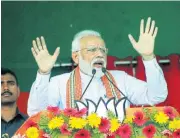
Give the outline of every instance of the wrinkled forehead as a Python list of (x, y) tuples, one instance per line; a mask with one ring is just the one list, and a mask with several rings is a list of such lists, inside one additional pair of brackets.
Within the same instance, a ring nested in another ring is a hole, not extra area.
[(81, 49), (94, 46), (101, 47), (105, 47), (105, 43), (103, 39), (101, 37), (95, 36), (86, 36), (80, 39), (80, 47)]

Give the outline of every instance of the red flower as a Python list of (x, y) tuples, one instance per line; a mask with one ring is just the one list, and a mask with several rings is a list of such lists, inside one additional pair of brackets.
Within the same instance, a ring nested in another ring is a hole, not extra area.
[(156, 129), (154, 125), (151, 124), (143, 128), (143, 134), (148, 138), (153, 138), (154, 135), (156, 131)]
[(87, 113), (87, 108), (84, 108), (78, 111), (73, 115), (76, 117), (81, 117)]
[(74, 138), (91, 138), (91, 135), (89, 131), (84, 129), (79, 130), (77, 133), (76, 132)]
[(131, 134), (132, 134), (131, 127), (127, 124), (120, 126), (116, 132), (116, 134), (123, 138), (130, 138)]
[(177, 129), (177, 130), (173, 132), (173, 138), (180, 138), (180, 129)]
[(99, 131), (102, 133), (107, 133), (108, 129), (109, 131), (110, 125), (110, 121), (106, 118), (101, 118), (101, 122), (99, 126)]
[(65, 109), (64, 110), (64, 115), (68, 116), (72, 116), (76, 114), (77, 112), (77, 110), (72, 108), (67, 108)]
[(167, 130), (162, 131), (161, 133), (165, 136), (169, 137), (172, 136), (172, 132), (171, 131), (166, 129)]
[(26, 129), (28, 129), (30, 127), (38, 127), (37, 124), (37, 123), (32, 120), (28, 120), (25, 125)]
[(63, 124), (60, 128), (61, 133), (65, 135), (70, 135), (71, 133), (72, 132), (68, 130), (68, 128), (67, 124)]
[(173, 114), (173, 109), (170, 107), (165, 107), (164, 109), (164, 113), (171, 119), (175, 118), (176, 117), (174, 113)]
[(145, 121), (146, 123), (146, 118), (145, 120), (144, 115), (142, 112), (138, 111), (134, 113), (134, 117), (135, 116), (133, 120), (133, 121), (137, 126), (141, 126), (144, 125)]
[(56, 115), (60, 113), (60, 111), (59, 107), (48, 106), (47, 109), (49, 111), (55, 114)]
[(50, 134), (44, 133), (42, 137), (45, 138), (51, 138)]
[(116, 138), (115, 135), (116, 134), (111, 134), (113, 135), (107, 135), (107, 137), (105, 138)]

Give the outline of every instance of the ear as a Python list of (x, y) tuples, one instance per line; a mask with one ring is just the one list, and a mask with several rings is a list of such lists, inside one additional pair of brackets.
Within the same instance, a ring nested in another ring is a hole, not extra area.
[(75, 63), (78, 64), (79, 64), (79, 53), (77, 52), (73, 52), (72, 54), (72, 58)]
[(18, 96), (19, 98), (20, 94), (20, 87), (18, 85), (18, 91), (17, 89)]

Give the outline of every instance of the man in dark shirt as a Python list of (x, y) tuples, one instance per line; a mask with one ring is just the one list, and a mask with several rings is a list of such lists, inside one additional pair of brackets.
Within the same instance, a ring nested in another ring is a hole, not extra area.
[(27, 116), (19, 112), (16, 102), (20, 94), (20, 89), (19, 87), (17, 78), (14, 72), (6, 68), (1, 68), (1, 137), (7, 136), (12, 137), (13, 135), (17, 130), (24, 122), (27, 118)]

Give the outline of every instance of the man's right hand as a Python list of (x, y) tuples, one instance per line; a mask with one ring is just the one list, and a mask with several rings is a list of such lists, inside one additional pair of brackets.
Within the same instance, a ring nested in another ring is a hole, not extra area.
[(40, 73), (46, 74), (46, 73), (50, 72), (54, 65), (56, 61), (60, 51), (60, 47), (57, 47), (53, 55), (50, 55), (47, 49), (45, 41), (43, 37), (42, 36), (39, 40), (38, 36), (35, 41), (34, 39), (32, 42), (33, 47), (31, 49), (33, 55), (38, 65)]

